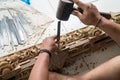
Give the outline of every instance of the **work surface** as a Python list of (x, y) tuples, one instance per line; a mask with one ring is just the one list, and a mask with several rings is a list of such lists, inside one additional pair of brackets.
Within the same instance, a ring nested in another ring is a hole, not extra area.
[[(100, 50), (97, 51), (93, 53), (80, 54), (82, 55), (78, 56), (76, 61), (72, 66), (66, 67), (62, 69), (63, 73), (69, 74), (73, 74), (82, 73), (90, 70), (94, 68), (99, 65), (115, 56), (120, 55), (120, 45), (119, 47), (116, 43), (112, 43), (104, 47)], [(56, 27), (57, 23), (57, 20), (55, 16), (56, 15), (56, 11), (58, 3), (58, 0), (31, 0), (31, 5), (35, 8), (41, 12), (45, 13), (47, 15), (55, 20), (54, 23), (51, 24), (46, 30), (42, 36), (40, 40), (40, 42), (46, 37), (51, 35), (55, 35), (57, 33), (56, 31), (57, 25)], [(120, 7), (119, 5), (120, 1), (118, 0), (83, 0), (86, 2), (91, 2), (96, 5), (99, 10), (99, 11), (106, 12), (120, 12)], [(84, 26), (86, 26), (80, 22), (75, 16), (71, 15), (70, 20), (66, 22), (62, 22), (62, 28), (61, 33), (64, 34), (69, 32), (80, 28)]]

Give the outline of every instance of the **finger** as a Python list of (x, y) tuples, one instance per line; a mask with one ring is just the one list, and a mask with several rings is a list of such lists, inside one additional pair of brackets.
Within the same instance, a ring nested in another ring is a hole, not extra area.
[(78, 17), (78, 18), (82, 18), (82, 14), (80, 12), (76, 10), (75, 10), (71, 13), (74, 15)]
[(55, 47), (58, 48), (58, 44), (55, 44)]
[(58, 37), (55, 35), (53, 36), (47, 37), (50, 39), (56, 39)]
[(55, 43), (58, 43), (58, 41), (59, 40), (55, 39)]
[(56, 44), (57, 40), (57, 35), (52, 36), (50, 38), (54, 41), (55, 41)]
[(84, 3), (78, 0), (73, 0), (73, 1), (77, 6), (78, 4), (78, 7), (84, 10), (85, 9), (87, 5)]
[(51, 36), (54, 40), (55, 39), (57, 38), (57, 35)]

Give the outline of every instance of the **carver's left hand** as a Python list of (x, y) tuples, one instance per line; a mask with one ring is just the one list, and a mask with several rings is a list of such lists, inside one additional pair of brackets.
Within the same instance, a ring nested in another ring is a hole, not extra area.
[(48, 37), (43, 40), (41, 47), (41, 49), (46, 49), (50, 51), (55, 50), (57, 48), (57, 44), (55, 43), (57, 43), (56, 38), (57, 40), (57, 36), (50, 36), (52, 37)]

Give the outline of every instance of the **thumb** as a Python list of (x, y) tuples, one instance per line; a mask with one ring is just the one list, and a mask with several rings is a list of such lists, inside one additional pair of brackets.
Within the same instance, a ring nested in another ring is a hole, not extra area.
[(79, 11), (75, 10), (73, 10), (72, 14), (76, 16), (81, 19), (82, 15)]

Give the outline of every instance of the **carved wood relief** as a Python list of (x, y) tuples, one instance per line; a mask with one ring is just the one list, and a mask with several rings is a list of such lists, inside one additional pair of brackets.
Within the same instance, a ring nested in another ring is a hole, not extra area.
[[(50, 66), (49, 70), (56, 70), (61, 69), (64, 65), (71, 64), (73, 63), (69, 60), (73, 57), (75, 57), (80, 54), (83, 53), (90, 51), (95, 51), (99, 49), (105, 45), (113, 41), (106, 33), (99, 29), (94, 27), (95, 26), (88, 26), (81, 29), (77, 30), (74, 31), (69, 33), (62, 36), (61, 37), (61, 43), (60, 41), (61, 50), (59, 54), (57, 51), (55, 51), (54, 54), (52, 54)], [(14, 53), (0, 58), (0, 80), (12, 79), (15, 80), (27, 80), (31, 70), (37, 58), (38, 53), (37, 53), (40, 48), (41, 44), (38, 44), (34, 46), (28, 48)], [(119, 19), (120, 21), (120, 18)]]
[[(65, 63), (69, 63), (69, 59), (76, 56), (81, 53), (83, 53), (87, 51), (95, 51), (111, 41), (112, 41), (104, 32), (99, 29), (94, 27), (95, 26), (89, 26), (84, 28), (83, 28), (69, 33), (65, 35), (61, 36), (61, 40), (60, 45), (61, 45), (61, 49), (60, 53), (55, 52), (52, 56), (51, 61), (50, 70), (55, 70), (59, 69), (63, 67)], [(19, 77), (20, 78), (27, 78), (23, 76), (25, 75), (23, 74), (29, 74), (30, 70), (32, 67), (34, 63), (37, 58), (38, 53), (37, 55), (38, 50), (40, 50), (40, 45), (42, 44), (39, 44), (28, 48), (14, 53), (4, 57), (0, 58), (0, 77), (4, 79), (6, 79), (14, 77), (15, 76), (18, 80), (18, 75), (23, 77)], [(61, 59), (62, 57), (62, 61)], [(58, 62), (59, 60), (59, 64)]]

